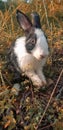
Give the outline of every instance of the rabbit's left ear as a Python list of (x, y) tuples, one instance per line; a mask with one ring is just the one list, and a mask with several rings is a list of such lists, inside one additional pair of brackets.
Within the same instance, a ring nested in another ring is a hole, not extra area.
[(28, 31), (29, 32), (32, 26), (32, 24), (28, 17), (22, 12), (19, 10), (17, 10), (16, 13), (17, 20), (20, 26), (24, 31)]
[(41, 28), (40, 18), (38, 13), (36, 12), (34, 12), (30, 15), (32, 16), (32, 20), (33, 26), (37, 28)]

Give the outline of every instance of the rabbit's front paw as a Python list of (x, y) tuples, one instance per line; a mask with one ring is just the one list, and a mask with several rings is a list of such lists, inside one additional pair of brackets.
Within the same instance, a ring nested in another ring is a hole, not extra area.
[(43, 80), (42, 83), (45, 87), (47, 84), (46, 80)]
[(37, 87), (43, 86), (43, 84), (41, 80), (37, 74), (33, 71), (29, 71), (31, 72), (26, 72), (26, 74), (31, 80), (34, 86), (39, 86)]
[(41, 87), (43, 86), (43, 82), (38, 78), (39, 79), (34, 79), (36, 80), (32, 81), (34, 86)]
[(42, 82), (43, 85), (47, 85), (47, 83), (44, 75), (42, 71), (40, 70), (38, 71), (37, 72), (37, 73)]

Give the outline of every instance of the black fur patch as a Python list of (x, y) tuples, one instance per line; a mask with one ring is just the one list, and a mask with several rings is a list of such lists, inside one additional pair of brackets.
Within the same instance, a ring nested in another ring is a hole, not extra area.
[(15, 70), (20, 71), (20, 69), (17, 61), (17, 57), (14, 52), (14, 50), (15, 42), (10, 46), (12, 47), (8, 48), (7, 58), (8, 60), (7, 59), (9, 68), (11, 67), (11, 71)]
[(36, 12), (34, 12), (31, 14), (32, 18), (33, 26), (37, 28), (41, 29), (41, 26), (39, 14)]
[(32, 30), (29, 34), (26, 39), (26, 45), (25, 46), (28, 53), (31, 53), (34, 48), (36, 44), (37, 38), (35, 33), (34, 35), (34, 30)]
[(21, 81), (21, 76), (22, 78), (21, 73), (21, 71), (18, 64), (17, 59), (17, 57), (14, 52), (15, 42), (10, 46), (12, 47), (8, 48), (7, 59), (7, 68), (9, 72), (13, 73), (14, 76), (11, 81), (12, 84), (16, 83), (20, 83)]

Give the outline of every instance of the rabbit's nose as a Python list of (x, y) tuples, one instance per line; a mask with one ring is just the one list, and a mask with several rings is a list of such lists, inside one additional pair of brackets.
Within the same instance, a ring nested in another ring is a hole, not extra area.
[(41, 59), (45, 58), (45, 55), (42, 55), (41, 53), (40, 58)]

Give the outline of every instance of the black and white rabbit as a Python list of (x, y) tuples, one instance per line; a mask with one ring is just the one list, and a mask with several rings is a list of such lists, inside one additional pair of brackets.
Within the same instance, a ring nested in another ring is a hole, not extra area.
[(18, 10), (16, 12), (16, 17), (18, 22), (20, 26), (24, 31), (25, 32), (25, 36), (21, 37), (20, 37), (17, 39), (16, 40), (11, 47), (9, 51), (10, 56), (9, 54), (10, 63), (12, 63), (15, 67), (16, 70), (20, 72), (22, 72), (29, 78), (30, 78), (33, 84), (34, 85), (39, 87), (44, 85), (46, 84), (46, 80), (44, 75), (43, 72), (43, 67), (45, 63), (49, 53), (48, 48), (48, 44), (45, 36), (43, 31), (41, 30), (40, 19), (38, 14), (37, 13), (33, 13), (31, 14), (33, 22), (31, 22), (29, 18), (22, 12)]

